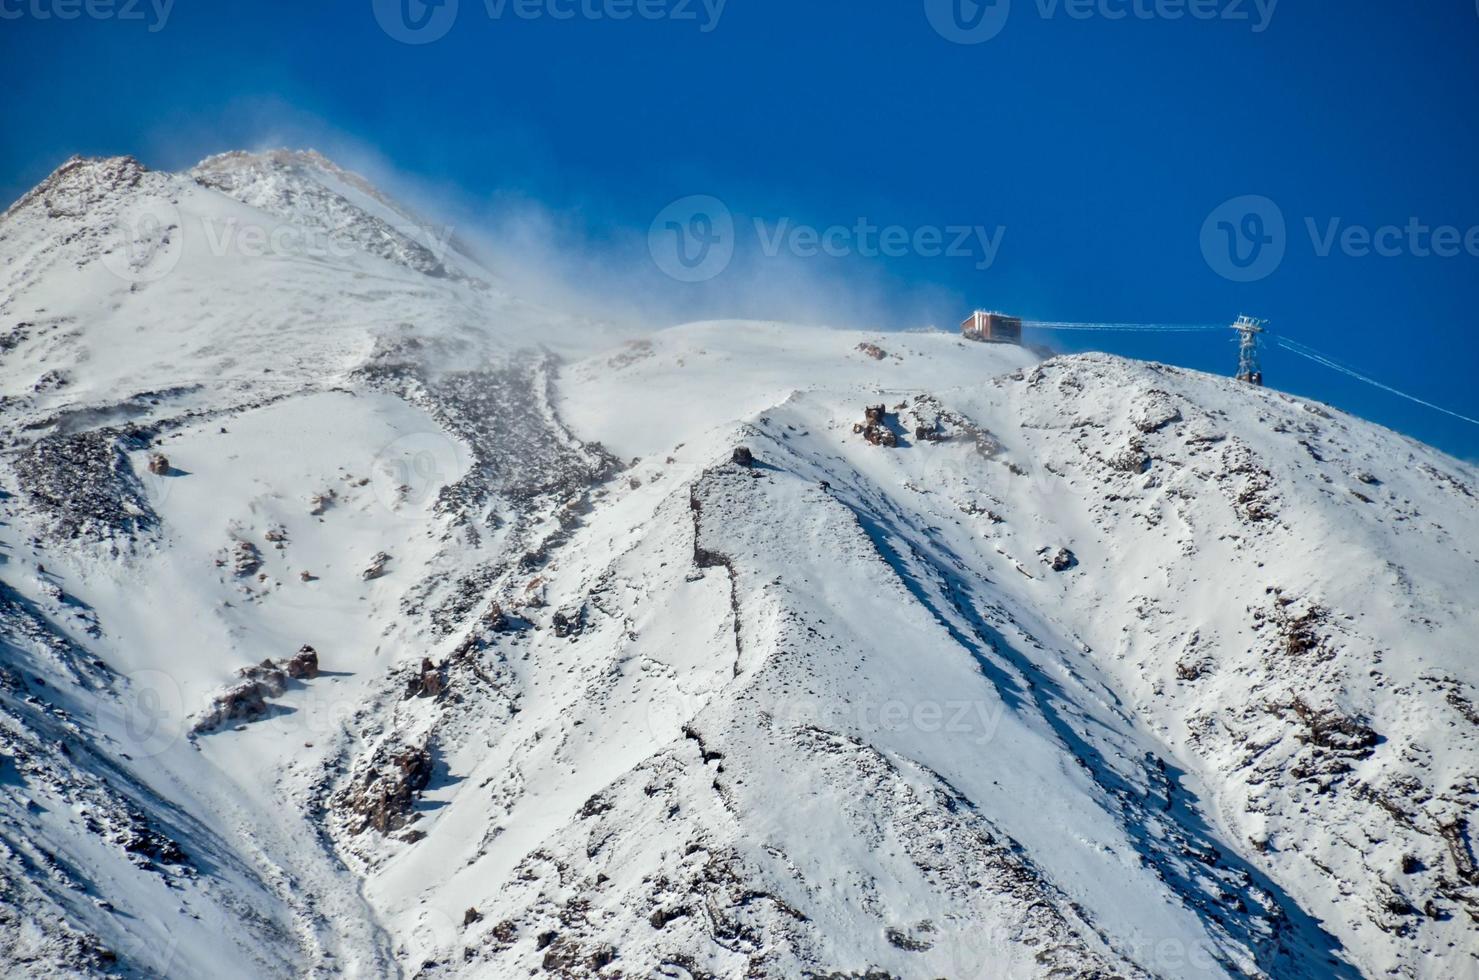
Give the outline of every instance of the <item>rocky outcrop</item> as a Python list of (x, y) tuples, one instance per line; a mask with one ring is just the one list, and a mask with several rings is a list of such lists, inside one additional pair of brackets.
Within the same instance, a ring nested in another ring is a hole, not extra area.
[(373, 556), (365, 569), (361, 572), (361, 578), (366, 581), (377, 579), (386, 573), (386, 568), (392, 557), (387, 553), (382, 551)]
[(853, 424), (853, 433), (862, 435), (865, 441), (872, 445), (886, 447), (898, 446), (898, 439), (888, 421), (887, 405), (866, 406), (864, 422)]
[(393, 738), (382, 743), (361, 765), (347, 786), (333, 801), (334, 809), (352, 836), (371, 830), (385, 836), (415, 821), (414, 807), (417, 799), (430, 782), (434, 767), (433, 756), (425, 744), (407, 744)]
[(143, 447), (149, 435), (135, 430), (97, 429), (84, 433), (47, 436), (16, 453), (12, 463), (20, 488), (37, 515), (45, 520), (48, 533), (62, 539), (127, 542), (154, 531), (160, 523), (125, 453)]
[(226, 724), (258, 720), (267, 715), (272, 707), (268, 699), (283, 696), (292, 680), (311, 680), (319, 675), (318, 655), (312, 646), (304, 645), (293, 657), (278, 661), (267, 659), (238, 671), (239, 681), (214, 697), (209, 706), (197, 719), (191, 728), (191, 735), (211, 732)]

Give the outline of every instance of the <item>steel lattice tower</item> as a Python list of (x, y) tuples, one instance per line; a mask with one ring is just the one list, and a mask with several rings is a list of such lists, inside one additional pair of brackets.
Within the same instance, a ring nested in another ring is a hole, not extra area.
[(1264, 332), (1266, 320), (1240, 315), (1232, 327), (1240, 335), (1237, 379), (1260, 386), (1264, 383), (1259, 356), (1259, 338)]

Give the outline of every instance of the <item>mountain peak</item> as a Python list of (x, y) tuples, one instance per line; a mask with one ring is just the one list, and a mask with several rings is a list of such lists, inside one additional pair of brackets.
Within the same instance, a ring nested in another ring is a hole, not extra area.
[(32, 189), (12, 204), (0, 217), (0, 222), (38, 201), (48, 201), (50, 209), (67, 214), (79, 213), (104, 198), (137, 187), (151, 170), (131, 155), (105, 156), (72, 155)]

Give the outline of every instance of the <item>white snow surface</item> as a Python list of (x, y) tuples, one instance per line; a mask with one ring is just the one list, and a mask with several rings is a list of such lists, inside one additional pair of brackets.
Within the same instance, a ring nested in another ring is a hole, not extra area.
[[(363, 180), (309, 151), (219, 155), (182, 174), (155, 173), (126, 158), (71, 161), (0, 218), (0, 970), (22, 976), (1185, 977), (1479, 977), (1479, 667), (1479, 472), (1429, 447), (1319, 404), (1196, 372), (1095, 354), (1053, 358), (940, 333), (886, 333), (725, 320), (633, 334), (520, 302), (511, 284)], [(253, 664), (285, 661), (308, 644), (320, 670), (284, 681), (216, 725), (206, 711)], [(858, 423), (878, 404), (895, 445), (872, 445)]]

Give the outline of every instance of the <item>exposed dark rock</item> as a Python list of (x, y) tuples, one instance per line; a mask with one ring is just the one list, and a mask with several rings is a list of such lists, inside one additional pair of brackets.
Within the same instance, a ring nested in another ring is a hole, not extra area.
[(552, 941), (546, 950), (542, 962), (543, 969), (560, 977), (584, 977), (601, 970), (615, 961), (617, 954), (615, 948), (607, 944), (599, 944), (590, 948), (583, 947), (577, 940), (571, 938)]
[(1325, 749), (1334, 754), (1360, 759), (1368, 758), (1381, 739), (1379, 735), (1359, 720), (1341, 713), (1334, 707), (1315, 709), (1296, 696), (1289, 704), (1270, 707), (1270, 712), (1284, 718), (1291, 712), (1304, 729), (1295, 736), (1302, 742)]
[(865, 441), (876, 446), (893, 447), (897, 445), (897, 436), (887, 422), (887, 405), (865, 406), (865, 421), (853, 424), (853, 433), (862, 435)]
[(362, 579), (367, 581), (382, 577), (385, 573), (387, 564), (391, 561), (391, 556), (387, 553), (382, 551), (373, 556), (368, 565), (361, 574)]
[(446, 689), (447, 681), (443, 670), (436, 665), (430, 658), (423, 658), (415, 676), (408, 683), (406, 697), (439, 697)]
[(258, 572), (262, 565), (262, 559), (260, 551), (252, 542), (244, 540), (237, 540), (230, 548), (230, 563), (234, 575), (243, 578), (248, 577)]
[(509, 624), (507, 617), (501, 605), (497, 602), (492, 602), (482, 616), (483, 624), (489, 629), (496, 632), (501, 632), (508, 628)]
[(921, 939), (907, 932), (894, 927), (888, 927), (885, 931), (885, 935), (889, 943), (899, 949), (914, 952), (922, 952), (933, 948), (933, 943), (927, 939)]
[(660, 930), (673, 921), (690, 915), (692, 911), (688, 906), (678, 906), (671, 908), (659, 908), (654, 910), (649, 917), (649, 921), (653, 928)]
[(371, 828), (383, 835), (400, 829), (410, 823), (415, 801), (429, 783), (434, 767), (433, 757), (426, 747), (389, 741), (381, 744), (353, 778), (349, 786), (335, 798), (336, 808), (345, 816), (349, 833), (358, 835)]
[(1468, 821), (1461, 817), (1439, 827), (1439, 832), (1447, 845), (1454, 862), (1456, 871), (1460, 879), (1469, 885), (1479, 885), (1479, 864), (1476, 860), (1468, 838)]
[(295, 679), (311, 679), (317, 677), (319, 672), (319, 662), (316, 650), (311, 645), (303, 645), (297, 654), (285, 663), (284, 668), (288, 677)]
[(48, 532), (64, 539), (81, 538), (97, 541), (113, 538), (134, 538), (157, 528), (159, 521), (129, 463), (125, 450), (141, 449), (147, 443), (148, 433), (137, 430), (100, 429), (81, 433), (47, 436), (15, 454), (13, 465), (22, 493), (50, 525)]
[(746, 467), (752, 466), (754, 462), (754, 458), (752, 452), (748, 447), (742, 446), (736, 446), (732, 453), (732, 461), (738, 465)]
[(211, 704), (192, 728), (192, 734), (211, 731), (228, 722), (256, 720), (267, 711), (268, 688), (256, 680), (249, 680), (228, 689), (214, 698)]
[(192, 727), (192, 734), (210, 732), (229, 722), (254, 721), (266, 714), (270, 706), (267, 699), (281, 696), (287, 689), (289, 680), (308, 680), (317, 677), (319, 672), (318, 655), (312, 646), (304, 645), (293, 657), (277, 662), (267, 659), (237, 671), (241, 681), (218, 694)]
[(1063, 572), (1075, 567), (1079, 564), (1076, 556), (1071, 550), (1065, 547), (1054, 548), (1046, 547), (1037, 552), (1043, 561), (1055, 572)]
[(552, 617), (551, 624), (556, 636), (561, 638), (578, 636), (585, 629), (585, 606), (581, 605), (567, 611), (557, 611)]
[(313, 516), (321, 516), (337, 502), (337, 493), (332, 489), (328, 489), (312, 494), (309, 498), (309, 513)]
[(915, 426), (914, 433), (914, 437), (917, 441), (926, 442), (938, 442), (945, 441), (948, 436), (939, 429), (937, 424), (928, 426), (921, 424)]

